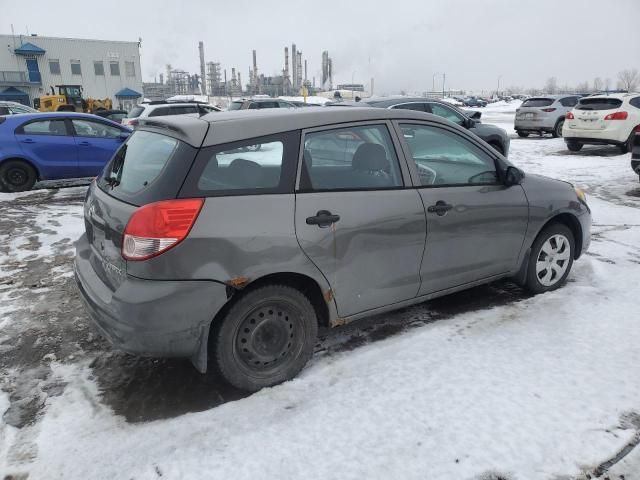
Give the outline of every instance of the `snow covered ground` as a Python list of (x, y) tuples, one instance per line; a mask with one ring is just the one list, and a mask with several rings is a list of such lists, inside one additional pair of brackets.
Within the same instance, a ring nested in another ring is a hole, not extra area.
[[(587, 190), (594, 220), (592, 248), (575, 265), (566, 287), (532, 298), (507, 281), (482, 287), (322, 333), (312, 363), (294, 380), (248, 397), (196, 372), (184, 361), (138, 359), (114, 351), (93, 332), (80, 305), (71, 275), (72, 242), (83, 230), (81, 205), (85, 187), (40, 190), (20, 195), (0, 195), (0, 414), (0, 478), (58, 479), (259, 478), (298, 479), (455, 479), (470, 480), (587, 479), (599, 474), (625, 480), (640, 479), (640, 425), (640, 324), (637, 290), (640, 279), (640, 187), (629, 166), (630, 155), (620, 155), (614, 147), (587, 147), (578, 154), (567, 152), (562, 139), (512, 138), (510, 159), (524, 170), (566, 179)], [(516, 102), (482, 108), (484, 122), (498, 124), (512, 133)]]

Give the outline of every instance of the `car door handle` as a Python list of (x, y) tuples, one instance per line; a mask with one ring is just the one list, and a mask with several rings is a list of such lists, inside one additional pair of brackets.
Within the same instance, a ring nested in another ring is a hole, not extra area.
[(338, 222), (341, 216), (332, 214), (330, 211), (325, 210), (321, 210), (317, 212), (316, 216), (307, 217), (305, 222), (309, 225), (316, 225), (322, 228), (328, 227), (332, 224)]
[(32, 139), (28, 138), (23, 140), (22, 139), (21, 143), (30, 144), (34, 143), (36, 142)]
[(79, 146), (89, 146), (91, 145), (90, 142), (86, 141), (83, 141), (78, 143)]
[(440, 216), (444, 216), (447, 212), (453, 208), (453, 206), (443, 201), (437, 201), (435, 205), (432, 205), (427, 208), (428, 213), (435, 213)]

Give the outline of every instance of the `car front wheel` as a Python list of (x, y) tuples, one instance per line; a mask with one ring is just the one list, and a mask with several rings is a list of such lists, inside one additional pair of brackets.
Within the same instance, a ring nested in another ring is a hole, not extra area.
[(518, 136), (522, 138), (525, 138), (529, 136), (529, 133), (527, 132), (521, 131), (517, 131)]
[(527, 273), (526, 288), (534, 294), (554, 290), (563, 285), (572, 267), (575, 248), (575, 240), (572, 232), (566, 225), (555, 223), (546, 227), (538, 236), (532, 246)]
[(229, 310), (219, 324), (215, 326), (210, 345), (217, 370), (228, 383), (240, 389), (253, 392), (289, 380), (296, 376), (312, 356), (318, 328), (315, 310), (306, 296), (296, 289), (283, 285), (267, 285), (245, 293)]

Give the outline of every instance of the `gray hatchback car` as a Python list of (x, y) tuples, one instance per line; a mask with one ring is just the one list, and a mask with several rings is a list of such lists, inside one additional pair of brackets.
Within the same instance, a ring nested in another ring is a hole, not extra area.
[(556, 289), (566, 280), (573, 262), (589, 247), (591, 216), (583, 194), (565, 182), (523, 173), (472, 133), (437, 116), (408, 110), (307, 108), (293, 111), (272, 110), (219, 113), (196, 118), (174, 117), (144, 120), (88, 190), (84, 208), (86, 232), (78, 241), (75, 268), (77, 284), (96, 326), (117, 348), (140, 355), (190, 358), (199, 371), (214, 370), (235, 387), (252, 391), (293, 378), (311, 357), (319, 326), (337, 326), (364, 316), (390, 311), (508, 276), (535, 293)]

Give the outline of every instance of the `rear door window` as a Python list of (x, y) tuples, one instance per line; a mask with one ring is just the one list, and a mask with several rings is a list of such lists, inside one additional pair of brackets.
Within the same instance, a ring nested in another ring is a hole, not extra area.
[(309, 133), (305, 135), (303, 162), (300, 186), (301, 191), (353, 190), (384, 189), (403, 187), (403, 183), (396, 153), (388, 130), (385, 125), (365, 125)]
[(181, 185), (195, 157), (196, 149), (175, 138), (149, 131), (137, 130), (129, 138), (126, 143), (121, 146), (98, 179), (98, 187), (110, 195), (133, 205), (140, 205), (161, 200), (176, 198)]
[(31, 122), (19, 127), (16, 131), (16, 133), (20, 133), (32, 135), (47, 135), (62, 136), (69, 135), (65, 121), (66, 120), (61, 119), (59, 120), (44, 120)]
[(151, 111), (148, 116), (151, 117), (161, 116), (165, 116), (170, 115), (170, 108), (168, 107), (160, 107)]
[(274, 102), (258, 102), (258, 108), (261, 109), (274, 108), (278, 108), (278, 102)]
[(615, 98), (584, 98), (580, 100), (580, 101), (576, 108), (576, 109), (581, 110), (608, 110), (615, 109), (619, 108), (622, 104), (622, 100)]
[(521, 106), (524, 107), (534, 107), (536, 108), (541, 107), (547, 107), (553, 104), (555, 100), (551, 98), (531, 98), (524, 101)]
[(121, 132), (118, 128), (104, 123), (81, 119), (71, 119), (74, 128), (76, 136), (91, 137), (114, 138), (118, 138)]
[(631, 105), (639, 109), (640, 109), (640, 97), (634, 97), (629, 101), (630, 105)]
[(430, 103), (429, 106), (432, 114), (442, 117), (452, 122), (462, 126), (465, 122), (465, 118), (460, 114), (452, 109), (446, 106), (440, 104), (434, 103)]
[(198, 154), (193, 167), (180, 194), (185, 197), (203, 196), (242, 195), (284, 193), (292, 192), (294, 187), (300, 131), (294, 131), (285, 133), (203, 148)]
[(578, 102), (578, 97), (567, 97), (560, 100), (561, 105), (565, 107), (574, 107)]

